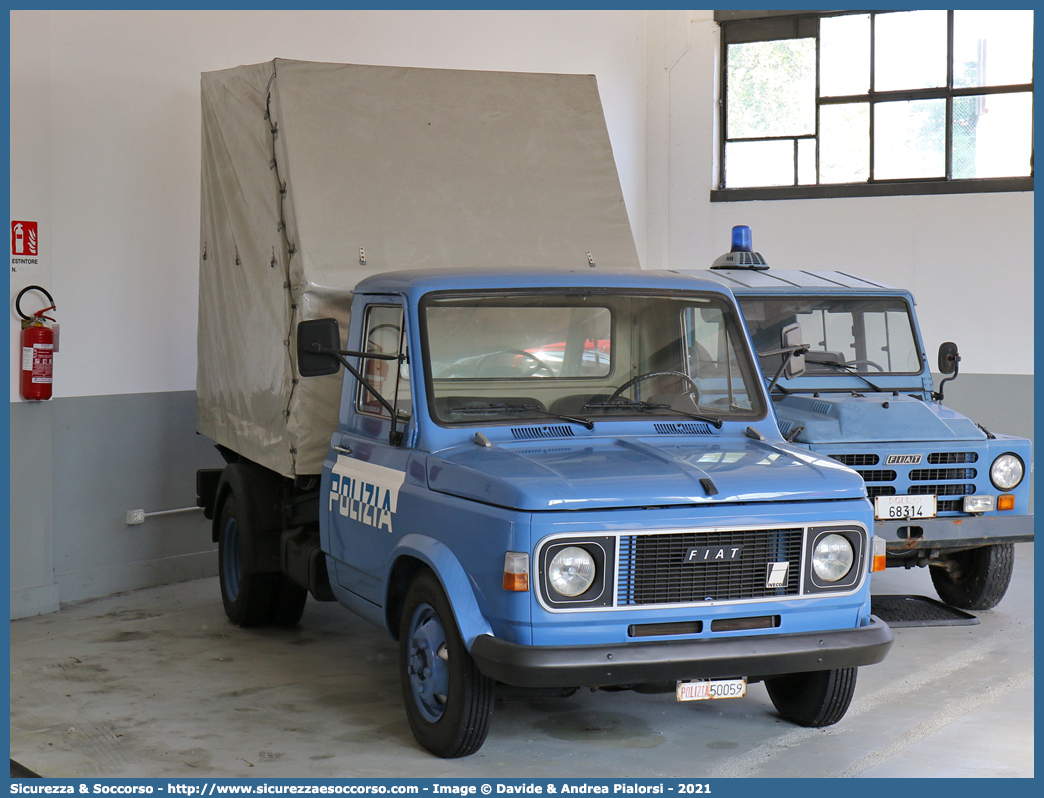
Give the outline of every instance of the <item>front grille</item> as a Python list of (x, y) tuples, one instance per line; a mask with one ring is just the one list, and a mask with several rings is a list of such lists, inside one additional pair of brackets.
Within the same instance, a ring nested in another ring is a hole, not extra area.
[(833, 455), (832, 458), (850, 467), (867, 466), (877, 465), (879, 462), (878, 454), (866, 453)]
[(896, 495), (896, 490), (894, 486), (888, 485), (869, 485), (867, 488), (867, 493), (870, 498), (873, 498), (877, 496), (887, 496)]
[(893, 470), (862, 470), (857, 471), (865, 482), (891, 482), (895, 480), (898, 474)]
[[(729, 530), (711, 533), (672, 533), (624, 536), (620, 538), (618, 577), (618, 606), (733, 600), (798, 595), (803, 531), (799, 528), (760, 530)], [(743, 547), (740, 559), (729, 562), (685, 563), (686, 554), (694, 547)], [(789, 562), (786, 586), (778, 588), (766, 588), (769, 563)]]
[(942, 465), (972, 463), (977, 462), (979, 455), (975, 452), (946, 452), (944, 453), (933, 453), (928, 455), (927, 460), (928, 464), (937, 465)]
[(974, 494), (976, 489), (974, 484), (928, 484), (926, 485), (914, 485), (909, 488), (908, 495), (927, 495), (934, 494), (938, 496), (960, 496)]
[(961, 479), (974, 479), (977, 474), (976, 469), (972, 468), (964, 469), (957, 468), (953, 469), (922, 469), (911, 471), (909, 477), (910, 481), (958, 480)]
[[(922, 468), (920, 464), (908, 466), (900, 465), (893, 469), (877, 469), (857, 468), (877, 465), (885, 456), (866, 452), (829, 455), (834, 459), (851, 467), (856, 467), (866, 486), (868, 497), (872, 500), (878, 496), (911, 495), (937, 495), (937, 514), (963, 514), (963, 496), (976, 493), (976, 487), (973, 483), (965, 481), (976, 479), (978, 475), (976, 468)], [(925, 464), (933, 466), (963, 465), (977, 462), (979, 457), (977, 452), (932, 452), (925, 457)], [(892, 451), (888, 454), (899, 455), (903, 453)], [(914, 448), (910, 454), (919, 454)]]

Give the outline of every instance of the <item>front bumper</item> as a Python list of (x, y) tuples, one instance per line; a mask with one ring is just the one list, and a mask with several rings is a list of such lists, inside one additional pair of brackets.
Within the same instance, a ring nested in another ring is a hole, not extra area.
[(482, 674), (506, 684), (521, 687), (552, 687), (605, 686), (690, 679), (746, 676), (753, 678), (874, 664), (884, 659), (893, 642), (893, 635), (886, 623), (872, 615), (867, 626), (833, 631), (741, 636), (717, 639), (642, 642), (591, 646), (530, 646), (515, 644), (485, 634), (476, 638), (470, 653)]
[[(922, 549), (944, 548), (949, 549), (974, 547), (1002, 543), (1032, 542), (1034, 537), (1034, 518), (1033, 514), (1025, 515), (992, 514), (979, 516), (941, 517), (912, 521), (875, 521), (874, 533), (886, 540), (886, 548), (889, 553), (899, 553)], [(899, 529), (907, 530), (903, 537), (899, 536)]]

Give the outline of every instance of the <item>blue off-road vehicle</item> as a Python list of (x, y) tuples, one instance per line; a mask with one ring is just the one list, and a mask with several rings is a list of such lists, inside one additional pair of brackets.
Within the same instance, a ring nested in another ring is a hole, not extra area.
[(963, 609), (986, 610), (995, 607), (1007, 591), (1014, 560), (1014, 543), (1033, 540), (1033, 514), (1029, 511), (1031, 441), (989, 430), (944, 405), (944, 384), (957, 376), (960, 358), (955, 343), (942, 343), (938, 354), (937, 371), (948, 376), (935, 388), (909, 291), (843, 272), (769, 269), (766, 259), (753, 249), (749, 227), (734, 227), (732, 250), (717, 260), (710, 270), (685, 272), (727, 286), (737, 298), (769, 388), (782, 435), (791, 442), (852, 467), (864, 480), (875, 510), (874, 532), (886, 541), (888, 567), (929, 567), (934, 585), (944, 602)]

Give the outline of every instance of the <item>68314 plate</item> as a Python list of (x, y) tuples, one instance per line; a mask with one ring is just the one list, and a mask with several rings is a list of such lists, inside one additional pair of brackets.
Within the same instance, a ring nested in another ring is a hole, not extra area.
[(935, 495), (893, 495), (875, 497), (875, 518), (879, 520), (915, 520), (935, 517), (937, 513), (937, 503)]

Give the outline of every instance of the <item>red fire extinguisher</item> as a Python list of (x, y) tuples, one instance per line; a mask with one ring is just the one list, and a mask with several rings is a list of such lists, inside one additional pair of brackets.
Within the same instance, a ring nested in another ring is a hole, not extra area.
[[(48, 311), (57, 309), (53, 299), (46, 289), (35, 285), (30, 285), (21, 290), (17, 296), (15, 303), (16, 310), (22, 319), (22, 332), (21, 397), (28, 400), (46, 400), (52, 397), (53, 357), (55, 349), (55, 332), (45, 321), (54, 322), (54, 318), (44, 315)], [(45, 295), (50, 304), (30, 317), (21, 311), (20, 302), (24, 294), (31, 290), (37, 290)]]

